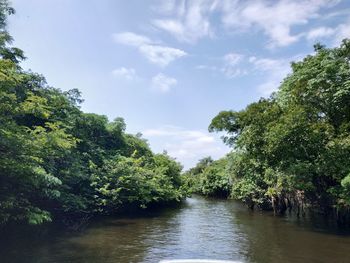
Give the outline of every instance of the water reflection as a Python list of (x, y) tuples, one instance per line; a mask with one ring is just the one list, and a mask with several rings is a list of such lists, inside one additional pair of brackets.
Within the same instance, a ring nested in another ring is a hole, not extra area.
[(84, 262), (91, 263), (102, 262), (106, 263), (113, 262), (155, 262), (166, 259), (186, 259), (204, 258), (263, 263), (280, 262), (350, 262), (350, 236), (337, 234), (309, 220), (296, 222), (292, 217), (279, 218), (267, 213), (250, 212), (239, 203), (232, 201), (209, 199), (195, 197), (188, 199), (182, 207), (145, 214), (139, 217), (127, 218), (113, 218), (101, 219), (93, 223), (85, 230), (79, 233), (69, 233), (51, 229), (49, 232), (21, 232), (7, 237), (1, 236), (0, 257), (0, 262)]
[(297, 224), (293, 217), (275, 217), (270, 214), (262, 213), (239, 213), (236, 218), (236, 225), (242, 229), (246, 234), (248, 246), (247, 261), (263, 263), (291, 262), (295, 263), (302, 262), (350, 262), (350, 237), (346, 235), (338, 235), (334, 234), (334, 229), (322, 228), (320, 224), (316, 229), (308, 220), (301, 219)]

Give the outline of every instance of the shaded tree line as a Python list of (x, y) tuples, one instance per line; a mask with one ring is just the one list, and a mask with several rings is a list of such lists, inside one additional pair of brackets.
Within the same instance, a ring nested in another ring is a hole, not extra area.
[(106, 116), (81, 112), (79, 105), (82, 101), (79, 91), (74, 89), (64, 92), (47, 84), (43, 76), (21, 68), (20, 64), (25, 58), (22, 50), (11, 46), (12, 38), (6, 29), (6, 18), (15, 12), (5, 0), (0, 0), (0, 225), (15, 222), (25, 222), (31, 224), (39, 224), (57, 219), (73, 219), (99, 214), (113, 214), (129, 208), (145, 208), (149, 205), (180, 201), (185, 195), (180, 175), (182, 166), (166, 154), (154, 154), (140, 134), (134, 135), (125, 132), (126, 125), (121, 117), (110, 122)]
[(186, 172), (187, 183), (192, 186), (194, 191), (207, 195), (222, 193), (243, 201), (251, 208), (272, 209), (278, 214), (282, 214), (289, 208), (295, 208), (300, 214), (305, 206), (316, 208), (326, 214), (335, 213), (340, 220), (349, 220), (350, 196), (350, 41), (345, 39), (339, 47), (327, 48), (319, 44), (315, 44), (315, 54), (306, 56), (302, 61), (291, 63), (292, 73), (285, 78), (277, 91), (268, 98), (262, 98), (258, 101), (250, 104), (245, 109), (238, 111), (222, 111), (212, 121), (209, 127), (210, 132), (224, 132), (223, 141), (233, 148), (232, 152), (221, 160), (208, 162), (201, 160), (196, 167)]

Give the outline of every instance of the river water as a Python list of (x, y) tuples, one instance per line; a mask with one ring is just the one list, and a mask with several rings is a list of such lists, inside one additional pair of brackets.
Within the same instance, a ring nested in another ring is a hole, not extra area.
[(85, 230), (78, 232), (51, 231), (44, 233), (39, 232), (35, 234), (25, 232), (1, 238), (0, 249), (0, 262), (27, 262), (31, 263), (62, 262), (110, 263), (143, 262), (155, 263), (163, 259), (216, 259), (235, 260), (243, 262), (275, 263), (318, 262), (350, 262), (350, 234), (328, 226), (322, 220), (298, 219), (290, 216), (276, 217), (269, 213), (251, 212), (237, 202), (228, 200), (208, 199), (200, 197), (188, 198), (181, 207), (151, 212), (133, 217), (99, 219), (89, 225)]

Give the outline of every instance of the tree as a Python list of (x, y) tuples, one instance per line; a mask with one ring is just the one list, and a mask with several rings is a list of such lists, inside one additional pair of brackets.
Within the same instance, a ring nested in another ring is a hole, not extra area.
[(212, 121), (209, 127), (210, 132), (223, 131), (227, 134), (223, 137), (223, 141), (235, 149), (229, 160), (228, 171), (233, 179), (232, 196), (242, 200), (252, 207), (257, 205), (263, 208), (273, 208), (275, 212), (282, 213), (290, 206), (298, 206), (305, 201), (309, 204), (327, 212), (335, 207), (340, 211), (347, 211), (349, 206), (348, 177), (350, 170), (349, 158), (350, 154), (350, 103), (350, 41), (345, 39), (339, 48), (328, 49), (320, 45), (315, 45), (315, 55), (309, 55), (300, 62), (292, 63), (292, 74), (286, 77), (277, 92), (267, 99), (262, 99), (249, 105), (243, 111), (222, 111)]
[(6, 17), (14, 12), (6, 0), (0, 0), (0, 225), (15, 222), (37, 224), (60, 219), (77, 220), (101, 213), (107, 214), (118, 213), (120, 209), (132, 206), (145, 207), (149, 204), (155, 204), (181, 201), (185, 197), (180, 174), (182, 168), (177, 162), (166, 155), (153, 154), (146, 141), (139, 135), (127, 134), (125, 120), (117, 117), (111, 123), (106, 116), (81, 112), (79, 105), (83, 102), (80, 92), (76, 89), (63, 92), (58, 89), (48, 86), (43, 76), (22, 70), (19, 63), (25, 58), (22, 51), (11, 46), (12, 38), (6, 30)]

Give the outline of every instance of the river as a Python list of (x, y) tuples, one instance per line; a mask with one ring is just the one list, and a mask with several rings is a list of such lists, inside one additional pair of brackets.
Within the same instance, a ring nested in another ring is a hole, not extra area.
[(145, 262), (156, 263), (162, 259), (170, 259), (201, 258), (235, 260), (246, 262), (268, 263), (309, 262), (350, 262), (350, 235), (326, 225), (322, 220), (298, 219), (291, 216), (275, 217), (271, 213), (253, 212), (248, 210), (239, 203), (231, 200), (208, 199), (200, 197), (193, 197), (187, 199), (181, 207), (145, 213), (134, 217), (106, 218), (93, 221), (84, 230), (77, 232), (59, 231), (39, 232), (35, 234), (24, 232), (6, 237), (1, 237), (0, 262), (25, 262), (34, 263), (61, 262), (108, 263)]

